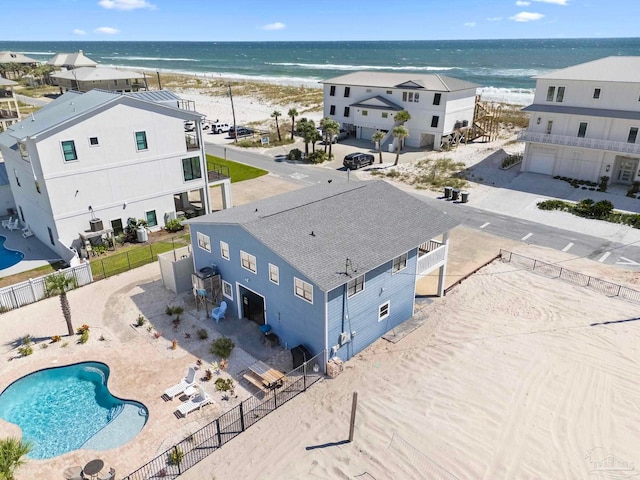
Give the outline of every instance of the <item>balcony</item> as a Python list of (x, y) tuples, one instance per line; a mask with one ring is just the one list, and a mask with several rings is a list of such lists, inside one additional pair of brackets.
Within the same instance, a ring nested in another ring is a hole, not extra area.
[(185, 135), (186, 147), (187, 151), (199, 150), (200, 146), (196, 135)]
[(213, 163), (210, 166), (210, 168), (207, 173), (208, 177), (208, 183), (213, 183), (230, 178), (230, 175), (228, 166)]
[(433, 240), (429, 240), (431, 241), (421, 244), (418, 250), (418, 261), (417, 270), (418, 274), (425, 274), (430, 272), (436, 267), (440, 266), (446, 259), (446, 246), (444, 243)]
[(18, 120), (19, 118), (18, 113), (15, 111), (0, 109), (0, 119), (5, 120)]
[(640, 144), (622, 142), (607, 140), (588, 138), (582, 138), (571, 136), (556, 135), (524, 131), (518, 132), (517, 139), (520, 141), (531, 142), (554, 145), (572, 146), (581, 148), (585, 148), (623, 153), (636, 154), (640, 154)]

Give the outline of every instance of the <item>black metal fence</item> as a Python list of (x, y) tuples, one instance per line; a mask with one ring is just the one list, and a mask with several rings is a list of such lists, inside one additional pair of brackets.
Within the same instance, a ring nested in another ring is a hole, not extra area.
[(589, 288), (613, 297), (617, 297), (637, 303), (640, 303), (640, 291), (631, 288), (567, 269), (556, 264), (551, 264), (500, 249), (502, 261), (516, 264), (551, 278), (559, 278), (573, 284)]
[(261, 398), (254, 396), (245, 400), (167, 450), (137, 470), (126, 476), (123, 480), (172, 479), (176, 478), (267, 415), (304, 391), (323, 377), (322, 369), (316, 370), (313, 366), (318, 362), (322, 361), (323, 352), (285, 376), (282, 387), (265, 392)]

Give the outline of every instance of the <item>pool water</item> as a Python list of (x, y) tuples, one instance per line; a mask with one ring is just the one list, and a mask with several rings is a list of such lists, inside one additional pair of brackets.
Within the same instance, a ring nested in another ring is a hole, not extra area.
[(14, 250), (9, 249), (4, 246), (5, 240), (6, 242), (6, 237), (0, 235), (0, 270), (10, 267), (18, 263), (23, 260), (24, 256), (22, 252)]
[(143, 429), (148, 417), (148, 409), (139, 402), (118, 399), (111, 394), (107, 387), (109, 368), (106, 364), (95, 362), (86, 362), (78, 364), (41, 370), (16, 380), (0, 394), (0, 417), (7, 421), (18, 425), (22, 430), (24, 440), (32, 441), (32, 450), (27, 457), (34, 459), (52, 458), (73, 450), (84, 448), (95, 450), (105, 450), (117, 447), (131, 440)]

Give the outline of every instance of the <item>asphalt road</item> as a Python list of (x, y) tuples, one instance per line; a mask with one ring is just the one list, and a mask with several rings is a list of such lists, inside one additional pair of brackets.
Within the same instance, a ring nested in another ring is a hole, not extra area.
[[(542, 224), (479, 209), (469, 204), (456, 203), (442, 199), (436, 199), (415, 194), (416, 198), (450, 215), (463, 225), (499, 236), (567, 252), (573, 255), (635, 271), (640, 271), (640, 244), (626, 245), (597, 237), (549, 226)], [(294, 182), (307, 185), (330, 181), (359, 181), (354, 177), (350, 177), (346, 169), (318, 168), (300, 163), (295, 163), (284, 160), (284, 154), (293, 146), (284, 147), (282, 157), (278, 154), (274, 157), (219, 144), (206, 143), (206, 151), (211, 154), (264, 169)], [(224, 142), (223, 139), (215, 140)]]

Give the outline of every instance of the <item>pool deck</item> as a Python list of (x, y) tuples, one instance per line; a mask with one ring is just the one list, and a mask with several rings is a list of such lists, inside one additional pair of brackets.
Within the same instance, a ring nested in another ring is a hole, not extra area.
[[(157, 262), (145, 266), (78, 289), (68, 293), (75, 329), (85, 323), (90, 326), (90, 340), (84, 345), (77, 343), (79, 336), (66, 337), (66, 326), (61, 312), (58, 298), (52, 298), (3, 314), (0, 348), (4, 360), (0, 375), (0, 385), (5, 386), (27, 374), (40, 369), (85, 361), (100, 361), (108, 364), (111, 370), (108, 386), (113, 396), (142, 402), (149, 410), (149, 420), (140, 434), (123, 446), (105, 451), (77, 450), (49, 460), (29, 460), (17, 472), (16, 479), (61, 478), (66, 467), (85, 464), (95, 458), (104, 459), (106, 469), (115, 467), (118, 478), (134, 470), (255, 392), (254, 388), (242, 380), (241, 372), (257, 360), (263, 360), (283, 372), (291, 369), (290, 353), (280, 347), (269, 347), (262, 344), (263, 335), (255, 323), (233, 317), (232, 312), (216, 326), (202, 307), (198, 312), (192, 294), (175, 295), (163, 287)], [(164, 390), (179, 382), (197, 359), (203, 359), (203, 366), (197, 373), (198, 381), (215, 357), (208, 352), (212, 340), (223, 333), (233, 339), (236, 345), (230, 357), (228, 370), (214, 375), (212, 381), (199, 382), (216, 402), (181, 419), (175, 414), (182, 398), (165, 401), (162, 397)], [(235, 397), (229, 398), (216, 391), (213, 380), (219, 376), (236, 378)], [(19, 358), (16, 341), (29, 334), (34, 338), (33, 355)], [(178, 328), (174, 330), (171, 317), (165, 314), (166, 305), (181, 306), (185, 309)], [(135, 328), (134, 323), (140, 313), (164, 334), (158, 338), (146, 330), (149, 323)], [(0, 438), (20, 435), (19, 428), (0, 419)], [(197, 331), (204, 328), (209, 334), (206, 340), (199, 339)], [(51, 335), (62, 335), (62, 342), (50, 343)], [(172, 349), (172, 339), (178, 340), (179, 348)]]
[[(6, 228), (0, 227), (0, 235), (6, 238), (4, 246), (8, 249), (21, 251), (24, 255), (24, 259), (20, 262), (10, 267), (0, 270), (0, 276), (7, 276), (12, 275), (37, 268), (61, 260), (50, 248), (35, 237), (24, 238), (20, 229), (14, 230), (13, 231)], [(3, 217), (2, 220), (9, 218)]]

